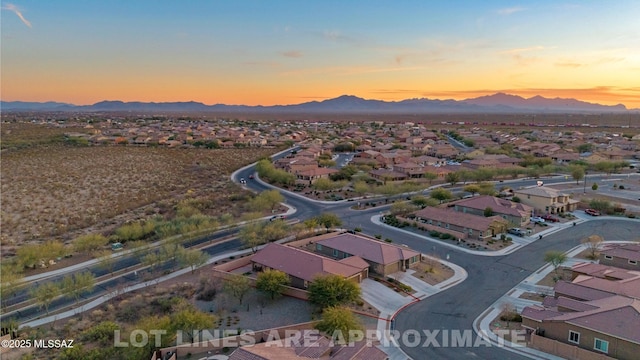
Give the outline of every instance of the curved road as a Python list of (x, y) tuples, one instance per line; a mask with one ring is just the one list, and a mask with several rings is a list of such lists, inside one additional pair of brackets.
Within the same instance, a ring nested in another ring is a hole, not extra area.
[[(296, 207), (300, 211), (294, 215), (302, 220), (323, 211), (330, 211), (335, 213), (342, 219), (344, 227), (351, 229), (359, 226), (365, 234), (380, 235), (384, 238), (391, 238), (396, 243), (404, 244), (422, 253), (433, 254), (462, 266), (468, 272), (468, 278), (455, 286), (407, 307), (397, 314), (395, 322), (395, 329), (401, 332), (415, 330), (422, 334), (421, 345), (428, 337), (422, 331), (451, 330), (473, 330), (473, 323), (475, 319), (508, 291), (544, 265), (544, 254), (550, 250), (566, 251), (580, 244), (580, 240), (592, 234), (597, 234), (608, 240), (634, 240), (640, 233), (640, 221), (596, 218), (573, 227), (568, 231), (561, 231), (550, 234), (508, 255), (495, 257), (474, 255), (444, 246), (437, 240), (430, 240), (398, 232), (391, 228), (371, 223), (371, 216), (382, 213), (388, 207), (384, 206), (358, 211), (349, 209), (355, 202), (326, 203), (302, 199), (283, 191), (287, 203)], [(402, 350), (413, 359), (459, 359), (463, 358), (496, 359), (527, 359), (527, 357), (493, 346), (465, 347), (409, 346), (401, 341)], [(529, 186), (535, 185), (537, 179), (507, 181), (495, 185)], [(256, 180), (249, 182), (248, 187), (257, 190), (272, 188)], [(564, 177), (544, 178), (546, 184), (568, 182)], [(241, 174), (247, 178), (253, 172), (253, 168), (248, 168)], [(606, 177), (594, 175), (588, 178), (592, 181)], [(435, 338), (442, 345), (442, 337)]]

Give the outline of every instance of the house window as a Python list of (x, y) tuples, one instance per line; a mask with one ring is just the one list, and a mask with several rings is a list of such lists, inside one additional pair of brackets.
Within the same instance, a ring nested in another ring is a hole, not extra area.
[(469, 235), (473, 235), (473, 229), (469, 229)]
[(595, 338), (594, 341), (594, 349), (600, 351), (604, 353), (608, 353), (608, 346), (609, 342), (601, 339)]
[(322, 245), (320, 244), (316, 244), (316, 249), (319, 251), (323, 250), (322, 249)]
[(481, 231), (479, 231), (479, 237), (482, 237), (483, 236), (483, 232)]
[(613, 258), (613, 257), (609, 255), (605, 255), (604, 258), (608, 260), (612, 260)]
[(333, 256), (336, 257), (338, 256), (338, 250), (334, 249), (333, 250)]
[(448, 230), (449, 229), (449, 225), (450, 224), (446, 223), (445, 226)]
[(580, 340), (580, 333), (569, 330), (569, 337), (568, 341), (572, 343), (579, 344)]
[(637, 261), (635, 260), (628, 260), (628, 263), (632, 265), (637, 265)]
[(529, 195), (527, 195), (527, 198), (530, 199), (532, 197)]
[(309, 283), (307, 283), (309, 282), (305, 280), (303, 284), (304, 289), (305, 288), (308, 288)]
[(433, 224), (433, 222), (430, 218), (428, 221), (429, 224)]

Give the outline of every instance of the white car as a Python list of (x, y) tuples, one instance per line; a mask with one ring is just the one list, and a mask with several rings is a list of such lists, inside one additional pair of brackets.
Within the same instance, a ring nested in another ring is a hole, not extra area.
[(538, 223), (545, 223), (545, 219), (541, 218), (543, 217), (535, 216), (537, 217), (531, 217), (530, 220), (531, 222)]

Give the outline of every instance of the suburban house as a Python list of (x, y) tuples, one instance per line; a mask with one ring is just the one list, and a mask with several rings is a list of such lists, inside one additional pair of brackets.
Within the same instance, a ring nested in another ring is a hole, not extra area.
[(489, 239), (498, 234), (506, 232), (509, 225), (508, 221), (497, 215), (487, 217), (464, 213), (442, 208), (427, 207), (415, 213), (416, 221), (423, 227), (428, 230), (434, 230), (443, 233), (447, 233), (454, 236), (459, 239), (475, 239), (484, 240)]
[(317, 167), (298, 171), (295, 172), (296, 178), (297, 183), (309, 184), (309, 185), (313, 184), (317, 180), (323, 178), (329, 178), (330, 175), (339, 172), (336, 169), (319, 167), (315, 166)]
[(522, 189), (514, 190), (514, 196), (518, 197), (522, 203), (533, 207), (537, 212), (554, 214), (558, 213), (569, 212), (576, 210), (579, 201), (571, 199), (568, 194), (561, 193), (558, 190), (543, 186), (538, 186)]
[[(572, 353), (572, 346), (604, 354), (617, 359), (637, 359), (637, 355), (640, 351), (640, 292), (640, 273), (630, 271), (625, 274), (613, 268), (606, 269), (597, 264), (580, 264), (573, 267), (578, 276), (571, 282), (560, 281), (556, 284), (554, 297), (545, 297), (542, 305), (528, 306), (522, 310), (523, 327), (535, 335), (563, 343), (555, 347), (564, 354)], [(580, 273), (591, 273), (602, 277), (584, 275)]]
[(385, 276), (392, 273), (400, 271), (404, 271), (418, 264), (421, 259), (421, 255), (417, 252), (404, 247), (394, 245), (380, 241), (349, 233), (344, 233), (315, 242), (315, 248), (317, 252), (344, 261), (354, 257), (364, 259), (369, 266), (371, 272), (377, 274)]
[(305, 331), (299, 336), (295, 336), (288, 338), (271, 340), (237, 348), (228, 358), (230, 360), (304, 360), (311, 359), (334, 360), (388, 360), (388, 356), (384, 352), (373, 345), (371, 341), (363, 340), (342, 345), (336, 344), (330, 339), (317, 333), (317, 331)]
[(369, 264), (361, 258), (355, 256), (343, 259), (339, 261), (322, 256), (300, 249), (274, 243), (270, 243), (251, 257), (251, 262), (254, 270), (260, 271), (268, 269), (279, 270), (289, 275), (291, 286), (303, 289), (307, 288), (309, 283), (313, 281), (318, 275), (338, 275), (346, 279), (350, 279), (359, 283), (364, 279), (368, 277), (368, 272)]
[(500, 216), (517, 227), (525, 226), (530, 223), (530, 218), (533, 213), (533, 207), (524, 204), (513, 202), (508, 200), (486, 195), (487, 196), (479, 196), (460, 200), (448, 205), (457, 212), (466, 213), (475, 215), (484, 216), (485, 209), (490, 208), (494, 215)]
[(608, 245), (599, 252), (599, 264), (608, 265), (631, 270), (636, 270), (640, 271), (640, 243), (636, 243), (634, 244), (624, 244)]

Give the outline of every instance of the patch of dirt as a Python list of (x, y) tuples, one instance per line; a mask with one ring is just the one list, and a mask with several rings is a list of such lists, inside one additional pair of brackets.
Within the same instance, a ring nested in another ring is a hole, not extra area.
[(541, 302), (544, 300), (545, 296), (541, 296), (543, 295), (536, 293), (526, 292), (522, 294), (518, 297), (520, 298), (528, 300), (536, 301)]
[(557, 281), (555, 280), (563, 280), (570, 281), (572, 276), (571, 268), (559, 267), (557, 273), (553, 270), (537, 283), (537, 285), (553, 287)]
[(452, 269), (445, 265), (440, 263), (436, 260), (428, 260), (419, 263), (413, 268), (415, 272), (411, 274), (413, 276), (417, 278), (430, 285), (435, 285), (444, 281), (452, 277), (455, 273)]

